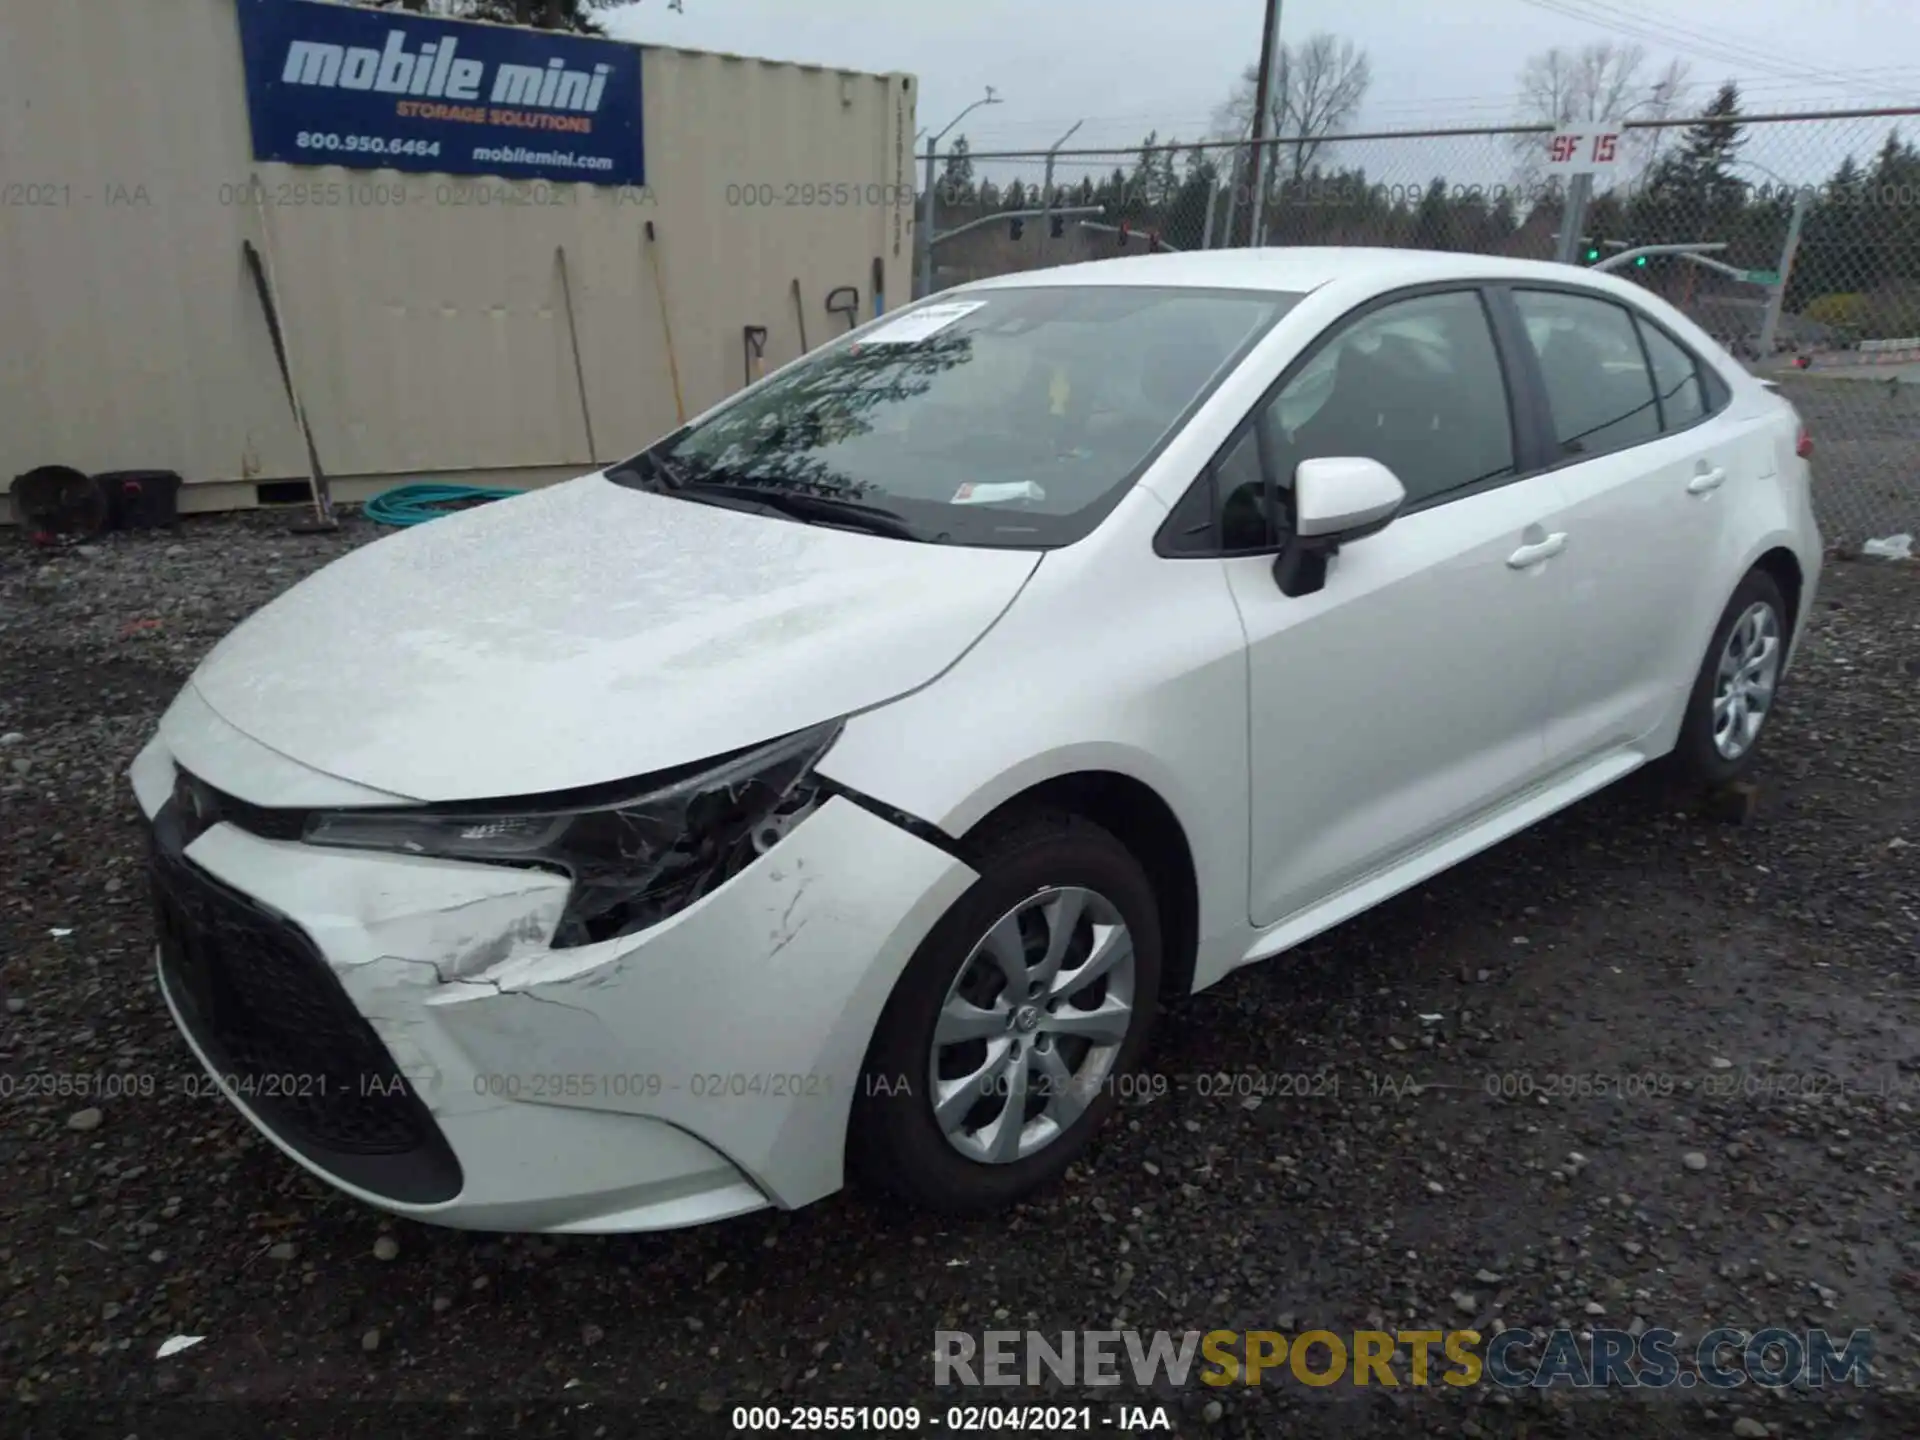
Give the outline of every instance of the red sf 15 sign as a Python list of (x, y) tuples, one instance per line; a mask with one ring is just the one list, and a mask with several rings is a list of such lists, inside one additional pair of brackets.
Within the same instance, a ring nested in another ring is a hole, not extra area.
[(1549, 137), (1547, 148), (1548, 170), (1566, 174), (1589, 173), (1612, 170), (1619, 162), (1623, 148), (1623, 135), (1619, 127), (1562, 127)]

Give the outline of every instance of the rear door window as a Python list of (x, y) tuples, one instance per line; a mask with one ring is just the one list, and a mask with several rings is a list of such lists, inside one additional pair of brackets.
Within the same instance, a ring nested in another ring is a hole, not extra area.
[(1622, 306), (1601, 298), (1518, 288), (1512, 293), (1542, 373), (1552, 415), (1556, 442), (1563, 457), (1591, 457), (1653, 440), (1662, 432), (1654, 386), (1631, 314)]
[(1656, 326), (1641, 319), (1639, 327), (1652, 367), (1664, 431), (1669, 432), (1684, 429), (1698, 422), (1707, 411), (1701, 378), (1693, 358)]

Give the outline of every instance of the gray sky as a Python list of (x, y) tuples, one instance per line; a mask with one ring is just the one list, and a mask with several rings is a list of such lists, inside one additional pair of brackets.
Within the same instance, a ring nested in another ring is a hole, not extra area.
[[(1262, 0), (684, 0), (684, 14), (667, 9), (666, 0), (643, 0), (611, 21), (624, 38), (869, 70), (912, 72), (921, 82), (919, 124), (937, 130), (992, 84), (1004, 103), (976, 111), (960, 127), (974, 149), (1044, 149), (1076, 120), (1086, 121), (1072, 145), (1134, 147), (1149, 130), (1188, 141), (1202, 136), (1239, 70), (1258, 57)], [(1530, 53), (1605, 39), (1646, 46), (1650, 71), (1672, 56), (1687, 60), (1700, 100), (1729, 76), (1741, 79), (1748, 112), (1920, 103), (1920, 23), (1915, 0), (1690, 0), (1684, 8), (1651, 0), (1283, 0), (1283, 38), (1297, 40), (1322, 29), (1356, 41), (1370, 56), (1374, 79), (1359, 121), (1367, 129), (1498, 123), (1515, 113), (1516, 76)], [(1886, 127), (1851, 121), (1822, 127), (1770, 127), (1747, 152), (1797, 181), (1825, 174), (1837, 148), (1872, 149)], [(1478, 170), (1483, 158), (1464, 143), (1408, 161), (1410, 169)], [(1907, 136), (1920, 140), (1920, 122), (1907, 122)]]

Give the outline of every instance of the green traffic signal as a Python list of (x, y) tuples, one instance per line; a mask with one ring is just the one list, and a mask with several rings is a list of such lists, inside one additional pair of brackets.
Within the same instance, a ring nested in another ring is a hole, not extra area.
[(1600, 257), (1600, 251), (1596, 248), (1589, 248), (1586, 254), (1586, 258), (1589, 263), (1597, 261)]
[(1647, 263), (1647, 257), (1643, 255), (1635, 258), (1635, 263), (1636, 267), (1644, 267)]

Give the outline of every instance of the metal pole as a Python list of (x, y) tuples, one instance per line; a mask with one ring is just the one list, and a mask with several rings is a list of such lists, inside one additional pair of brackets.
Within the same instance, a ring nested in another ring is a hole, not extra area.
[(1593, 184), (1592, 174), (1587, 172), (1575, 175), (1569, 184), (1561, 224), (1556, 259), (1563, 264), (1574, 264), (1579, 253)]
[(994, 87), (988, 86), (983, 98), (974, 102), (961, 111), (943, 130), (932, 136), (928, 143), (925, 190), (919, 247), (921, 254), (921, 296), (931, 295), (933, 278), (932, 247), (934, 216), (935, 158), (939, 141), (952, 130), (974, 109), (982, 106), (1003, 103), (995, 94)]
[(1237, 214), (1241, 179), (1240, 154), (1237, 149), (1232, 155), (1228, 173), (1229, 182), (1227, 207), (1225, 217), (1223, 248), (1232, 248)]
[[(556, 246), (556, 255), (569, 327), (569, 335), (579, 397), (588, 447), (589, 463), (597, 463), (597, 448), (584, 374), (584, 369), (578, 334), (576, 314), (571, 293), (570, 277), (565, 246)], [(684, 413), (679, 418), (684, 423)]]
[(1660, 255), (1670, 255), (1693, 261), (1735, 278), (1743, 277), (1745, 271), (1705, 257), (1728, 249), (1728, 242), (1677, 242), (1636, 247), (1622, 251), (1595, 264), (1592, 268), (1596, 273), (1618, 271), (1639, 258)]
[(925, 179), (919, 240), (920, 258), (920, 299), (932, 293), (932, 246), (935, 218), (935, 165), (936, 145), (934, 140), (929, 140), (926, 156)]
[(298, 390), (287, 326), (283, 320), (284, 308), (275, 272), (273, 243), (264, 200), (264, 188), (257, 172), (252, 175), (251, 189), (262, 240), (260, 255), (261, 270), (255, 275), (262, 287), (261, 295), (271, 336), (275, 346), (296, 422), (304, 440), (309, 463), (311, 495), (314, 507), (316, 529), (337, 529), (338, 522), (331, 497), (330, 486), (319, 459), (308, 413)]
[[(1120, 234), (1120, 226), (1108, 225), (1085, 220), (1078, 222), (1082, 228), (1102, 233), (1113, 234)], [(1176, 247), (1161, 239), (1151, 241), (1149, 248), (1172, 253), (1183, 253), (1180, 247)]]
[(1263, 142), (1266, 138), (1274, 66), (1277, 58), (1281, 8), (1281, 0), (1263, 0), (1266, 10), (1260, 59), (1257, 72), (1255, 101), (1256, 105), (1252, 134), (1254, 149), (1252, 160), (1253, 193), (1251, 203), (1250, 245), (1260, 245), (1269, 158)]
[(1778, 265), (1778, 282), (1771, 288), (1759, 340), (1762, 360), (1772, 356), (1775, 338), (1800, 239), (1811, 188), (1803, 185), (1796, 193), (1786, 238)]
[(1053, 185), (1057, 152), (1083, 124), (1083, 120), (1075, 123), (1049, 150), (1046, 159), (1043, 198), (1043, 229), (1039, 238), (1039, 255), (1044, 264), (1050, 242), (1052, 213), (1055, 201)]
[(1219, 200), (1219, 188), (1217, 183), (1209, 182), (1206, 211), (1200, 247), (1203, 251), (1212, 249), (1215, 219)]
[[(934, 244), (944, 243), (955, 237), (985, 226), (1007, 223), (1015, 219), (1037, 218), (1044, 213), (1038, 210), (1027, 209), (1015, 211), (995, 211), (966, 222), (934, 237)], [(1054, 212), (1056, 216), (1104, 215), (1107, 209), (1103, 204), (1084, 207), (1064, 207)]]
[[(1244, 135), (1242, 140), (1234, 143), (1234, 147), (1228, 156), (1227, 180), (1228, 184), (1228, 200), (1223, 231), (1222, 248), (1232, 248), (1241, 184), (1241, 147), (1245, 142)], [(1252, 125), (1251, 120), (1247, 132), (1251, 135)]]

